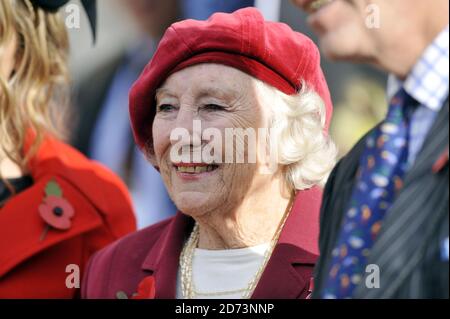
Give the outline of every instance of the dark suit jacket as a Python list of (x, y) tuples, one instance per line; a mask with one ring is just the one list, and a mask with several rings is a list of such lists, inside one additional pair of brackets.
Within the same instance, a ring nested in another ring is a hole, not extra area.
[[(434, 124), (414, 165), (405, 178), (404, 187), (386, 216), (382, 229), (368, 259), (368, 264), (377, 264), (380, 270), (380, 288), (367, 289), (364, 279), (355, 291), (355, 298), (449, 298), (449, 263), (441, 258), (441, 244), (449, 235), (449, 191), (448, 180), (449, 176), (448, 157), (437, 173), (433, 171), (433, 166), (443, 155), (448, 154), (449, 140), (449, 106), (447, 101)], [(355, 181), (355, 177), (365, 145), (366, 136), (353, 149), (348, 155), (341, 160), (331, 174), (324, 193), (324, 200), (321, 212), (320, 251), (321, 256), (315, 272), (315, 290), (313, 297), (320, 298), (328, 275), (332, 258), (331, 253), (335, 246), (339, 235), (346, 207), (349, 201)]]
[(73, 113), (76, 120), (72, 123), (71, 144), (83, 153), (88, 156), (92, 134), (105, 101), (109, 89), (119, 66), (123, 63), (124, 55), (122, 54), (107, 61), (81, 81), (74, 91), (74, 106)]
[[(90, 262), (82, 287), (82, 297), (92, 299), (115, 299), (118, 292), (122, 291), (128, 296), (132, 296), (138, 289), (139, 283), (148, 276), (153, 276), (156, 283), (156, 299), (173, 299), (176, 295), (177, 274), (179, 266), (179, 257), (184, 243), (193, 228), (193, 220), (185, 215), (179, 213), (174, 217), (124, 238), (95, 255)], [(290, 215), (286, 222), (280, 237), (267, 266), (251, 298), (293, 299), (297, 298), (302, 299), (310, 295), (312, 273), (314, 265), (318, 256), (318, 237), (319, 215), (322, 193), (318, 187), (312, 189), (299, 192)]]

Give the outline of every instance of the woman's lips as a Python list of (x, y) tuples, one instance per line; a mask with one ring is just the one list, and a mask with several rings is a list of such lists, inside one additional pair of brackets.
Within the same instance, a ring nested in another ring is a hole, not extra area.
[(309, 12), (311, 13), (315, 13), (319, 11), (331, 3), (335, 1), (336, 0), (317, 0), (313, 1), (310, 1), (307, 6)]
[(314, 0), (294, 0), (294, 3), (298, 6), (302, 8), (303, 10), (308, 11), (310, 6), (313, 1), (314, 3)]
[(183, 178), (186, 179), (198, 178), (204, 175), (209, 174), (216, 170), (219, 166), (214, 164), (198, 163), (174, 163), (174, 168), (177, 174), (178, 175)]

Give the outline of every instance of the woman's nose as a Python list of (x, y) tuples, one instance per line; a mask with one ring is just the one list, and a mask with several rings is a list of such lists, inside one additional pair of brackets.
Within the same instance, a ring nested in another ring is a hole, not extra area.
[[(201, 144), (202, 126), (200, 118), (198, 116), (198, 111), (191, 108), (181, 108), (178, 113), (176, 120), (175, 129), (184, 134), (178, 134), (179, 136), (182, 135), (183, 144), (188, 145), (186, 144), (193, 145)], [(180, 141), (179, 139), (176, 141), (171, 140), (172, 144)]]

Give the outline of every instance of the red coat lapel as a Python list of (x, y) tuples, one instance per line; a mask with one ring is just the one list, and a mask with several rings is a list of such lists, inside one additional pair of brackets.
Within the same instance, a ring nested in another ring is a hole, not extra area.
[(192, 230), (194, 224), (193, 219), (179, 212), (172, 221), (166, 233), (162, 235), (156, 244), (152, 248), (144, 261), (142, 268), (145, 271), (150, 271), (153, 275), (155, 279), (156, 289), (156, 299), (176, 299), (176, 284), (179, 265), (179, 259), (183, 245)]
[(297, 194), (293, 208), (280, 236), (279, 240), (264, 272), (252, 296), (252, 299), (295, 299), (301, 297), (307, 297), (312, 271), (319, 254), (318, 242), (319, 228), (319, 215), (322, 196), (322, 191), (317, 187), (308, 190), (301, 191)]

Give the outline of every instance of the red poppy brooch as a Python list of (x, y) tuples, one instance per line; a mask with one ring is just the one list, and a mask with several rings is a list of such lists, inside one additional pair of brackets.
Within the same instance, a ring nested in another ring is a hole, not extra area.
[(43, 241), (50, 229), (67, 230), (71, 228), (72, 224), (71, 220), (74, 216), (74, 208), (63, 196), (62, 190), (60, 186), (56, 181), (53, 180), (48, 182), (45, 188), (45, 197), (39, 207), (39, 213), (41, 217), (46, 223), (46, 227), (41, 236), (40, 240)]
[(433, 173), (437, 174), (438, 173), (445, 168), (449, 161), (449, 149), (447, 148), (439, 157), (432, 167)]
[[(155, 289), (155, 280), (154, 276), (150, 276), (145, 278), (139, 283), (138, 288), (138, 292), (132, 295), (131, 299), (138, 300), (151, 299), (155, 299), (156, 292)], [(129, 299), (125, 292), (121, 291), (119, 291), (116, 295), (117, 300), (118, 299)]]

